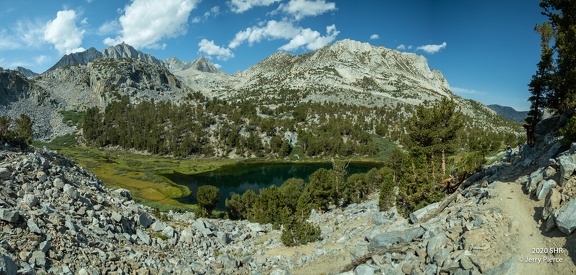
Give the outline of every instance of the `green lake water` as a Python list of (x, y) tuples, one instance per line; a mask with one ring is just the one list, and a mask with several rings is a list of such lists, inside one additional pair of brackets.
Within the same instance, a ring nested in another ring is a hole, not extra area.
[[(250, 189), (258, 193), (260, 188), (265, 188), (274, 185), (279, 186), (290, 178), (301, 178), (307, 183), (311, 174), (315, 171), (321, 168), (332, 169), (332, 163), (241, 163), (233, 165), (225, 166), (217, 170), (191, 175), (177, 173), (164, 175), (166, 177), (176, 183), (187, 186), (192, 192), (190, 196), (179, 199), (180, 202), (192, 204), (197, 204), (196, 197), (198, 187), (204, 185), (214, 185), (220, 189), (221, 196), (217, 206), (218, 210), (225, 210), (225, 199), (231, 197), (232, 193), (242, 194), (246, 191)], [(377, 163), (350, 163), (347, 169), (349, 175), (356, 173), (364, 173), (373, 168), (377, 168), (382, 167)]]

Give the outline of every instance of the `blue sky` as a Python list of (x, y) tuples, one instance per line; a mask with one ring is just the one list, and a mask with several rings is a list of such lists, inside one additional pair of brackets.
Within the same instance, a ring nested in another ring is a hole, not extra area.
[(204, 55), (228, 73), (244, 70), (275, 52), (281, 50), (295, 54), (305, 53), (346, 38), (408, 52), (413, 52), (427, 57), (430, 68), (442, 71), (455, 93), (463, 97), (474, 99), (486, 104), (497, 104), (511, 106), (519, 110), (527, 110), (529, 106), (527, 85), (539, 59), (539, 36), (533, 31), (535, 24), (545, 21), (536, 0), (497, 1), (493, 0), (479, 1), (424, 0), (400, 1), (268, 0), (224, 0), (220, 1), (198, 0), (90, 0), (46, 1), (0, 1), (0, 67), (13, 69), (18, 65), (43, 73), (65, 54), (94, 47), (99, 50), (123, 41), (162, 60), (173, 55), (184, 61), (190, 61)]

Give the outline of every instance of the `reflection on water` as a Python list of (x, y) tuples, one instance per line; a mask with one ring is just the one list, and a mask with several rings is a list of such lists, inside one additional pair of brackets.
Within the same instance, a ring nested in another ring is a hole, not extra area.
[[(246, 191), (250, 189), (258, 193), (260, 188), (265, 188), (274, 185), (279, 186), (290, 178), (301, 178), (308, 182), (310, 174), (321, 168), (332, 169), (331, 163), (243, 163), (223, 167), (217, 170), (207, 172), (193, 175), (188, 175), (177, 173), (166, 175), (165, 176), (174, 182), (182, 185), (186, 185), (193, 193), (189, 196), (179, 199), (183, 203), (195, 204), (198, 186), (207, 185), (213, 185), (219, 188), (221, 193), (221, 197), (217, 206), (218, 210), (225, 210), (225, 198), (229, 198), (232, 193), (242, 194)], [(347, 170), (349, 175), (356, 173), (364, 173), (375, 167), (381, 167), (375, 163), (350, 163)]]

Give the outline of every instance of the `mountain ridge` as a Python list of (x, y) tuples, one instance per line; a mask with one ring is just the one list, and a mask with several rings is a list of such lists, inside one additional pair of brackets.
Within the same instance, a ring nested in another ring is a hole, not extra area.
[(511, 107), (507, 106), (503, 106), (496, 104), (489, 104), (491, 105), (487, 105), (487, 107), (493, 110), (500, 115), (505, 118), (516, 122), (524, 122), (526, 118), (528, 115), (528, 111), (518, 111)]

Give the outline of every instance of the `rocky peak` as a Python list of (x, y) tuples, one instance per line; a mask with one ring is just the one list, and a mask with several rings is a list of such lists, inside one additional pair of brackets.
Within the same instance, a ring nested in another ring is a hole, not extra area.
[(123, 42), (123, 43), (119, 44), (115, 46), (112, 46), (102, 51), (103, 56), (106, 58), (132, 58), (141, 60), (145, 61), (149, 63), (162, 65), (164, 63), (151, 55), (137, 50), (131, 46)]
[(78, 65), (84, 65), (97, 59), (104, 57), (102, 53), (93, 47), (92, 47), (87, 50), (82, 52), (71, 53), (64, 56), (54, 65), (46, 71), (51, 71), (62, 67)]
[(15, 69), (24, 75), (25, 77), (30, 78), (35, 76), (39, 74), (32, 71), (29, 69), (22, 67), (19, 66)]
[(224, 73), (220, 70), (212, 63), (209, 60), (202, 56), (191, 63), (190, 68), (192, 68), (202, 72), (213, 73)]
[(191, 64), (190, 62), (187, 62), (179, 60), (177, 57), (170, 57), (165, 60), (164, 61), (165, 66), (172, 72), (185, 70), (189, 68), (190, 68)]

